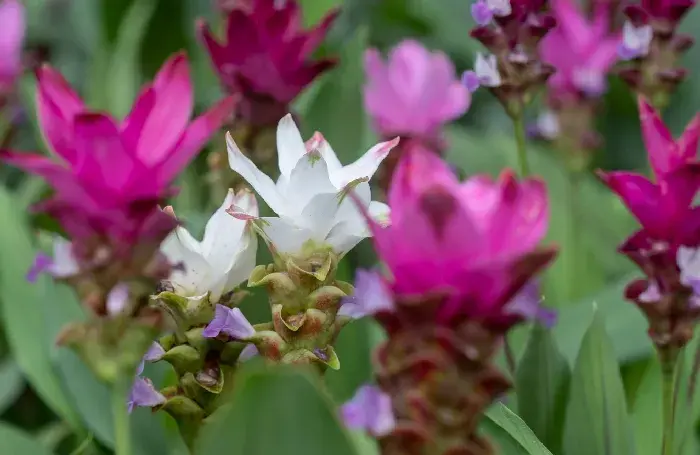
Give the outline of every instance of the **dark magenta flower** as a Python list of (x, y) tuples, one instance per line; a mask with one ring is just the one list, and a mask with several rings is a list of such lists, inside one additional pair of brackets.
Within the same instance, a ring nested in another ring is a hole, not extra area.
[(331, 59), (312, 60), (312, 55), (324, 39), (337, 15), (337, 11), (326, 16), (319, 25), (308, 31), (303, 29), (299, 4), (296, 0), (281, 2), (273, 0), (255, 0), (248, 5), (231, 9), (227, 16), (225, 37), (220, 41), (215, 38), (205, 22), (198, 23), (199, 33), (222, 83), (227, 91), (241, 96), (241, 104), (238, 114), (249, 123), (259, 126), (273, 125), (288, 112), (288, 104), (319, 75), (334, 66), (335, 61)]

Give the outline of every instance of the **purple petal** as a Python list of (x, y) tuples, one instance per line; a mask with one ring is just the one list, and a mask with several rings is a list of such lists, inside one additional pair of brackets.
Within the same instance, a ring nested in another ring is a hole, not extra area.
[(203, 336), (209, 338), (214, 338), (218, 336), (222, 333), (239, 340), (245, 340), (250, 338), (255, 334), (255, 330), (238, 308), (232, 309), (222, 305), (216, 304), (215, 317), (203, 331)]
[(647, 289), (638, 296), (638, 301), (645, 303), (651, 303), (658, 302), (662, 297), (657, 283), (652, 281), (648, 284)]
[(166, 401), (163, 395), (155, 389), (152, 383), (149, 379), (137, 376), (132, 387), (127, 405), (130, 413), (132, 411), (134, 406), (151, 407), (157, 406), (162, 404)]
[(539, 291), (539, 287), (536, 281), (531, 281), (524, 286), (520, 291), (506, 306), (506, 312), (510, 314), (515, 314), (529, 320), (537, 320), (548, 328), (553, 326), (556, 321), (556, 312), (541, 306), (542, 298)]
[(383, 279), (378, 273), (366, 270), (358, 269), (356, 274), (354, 295), (344, 298), (341, 306), (338, 312), (338, 316), (346, 316), (355, 319), (374, 314), (381, 311), (392, 311), (394, 308), (393, 299)]
[(43, 253), (38, 253), (35, 258), (33, 263), (26, 275), (26, 280), (31, 283), (35, 283), (39, 276), (41, 274), (49, 270), (53, 262), (51, 257)]
[(471, 13), (473, 18), (478, 25), (484, 26), (491, 22), (493, 15), (493, 11), (489, 7), (485, 1), (479, 0), (471, 6)]
[(165, 351), (162, 346), (158, 343), (154, 341), (151, 345), (146, 353), (142, 359), (146, 361), (153, 362), (160, 360), (165, 353)]
[(257, 348), (253, 343), (249, 343), (240, 353), (238, 359), (239, 362), (244, 362), (260, 354)]
[(640, 49), (626, 46), (622, 41), (618, 46), (617, 51), (619, 57), (624, 60), (631, 60), (641, 56)]
[(463, 73), (462, 78), (462, 84), (467, 88), (470, 93), (473, 93), (480, 87), (481, 83), (480, 79), (474, 71), (468, 70)]
[(366, 385), (359, 388), (353, 398), (341, 407), (341, 416), (346, 426), (351, 429), (358, 430), (364, 430), (376, 437), (381, 437), (391, 433), (395, 426), (395, 421), (390, 397), (376, 386)]

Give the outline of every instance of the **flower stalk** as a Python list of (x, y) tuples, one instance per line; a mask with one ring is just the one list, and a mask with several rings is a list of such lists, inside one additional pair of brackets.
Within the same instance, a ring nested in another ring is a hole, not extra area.
[(112, 409), (114, 426), (115, 446), (115, 455), (132, 455), (131, 432), (129, 415), (127, 406), (127, 402), (133, 379), (130, 375), (120, 377), (112, 386)]
[(672, 348), (669, 350), (659, 350), (658, 353), (660, 358), (662, 374), (663, 412), (663, 444), (662, 455), (672, 455), (676, 452), (674, 445), (676, 392), (676, 374), (678, 358), (680, 351)]

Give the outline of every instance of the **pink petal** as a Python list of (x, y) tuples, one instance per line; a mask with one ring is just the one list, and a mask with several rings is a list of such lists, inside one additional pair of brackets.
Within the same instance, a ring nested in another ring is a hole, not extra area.
[(318, 25), (308, 33), (303, 49), (302, 47), (301, 56), (303, 58), (309, 58), (311, 55), (324, 40), (328, 32), (340, 14), (340, 9), (334, 9), (326, 15)]
[(85, 109), (82, 102), (62, 76), (49, 66), (44, 66), (37, 71), (38, 84), (36, 100), (37, 106), (37, 113), (40, 126), (46, 140), (54, 152), (70, 163), (75, 163), (75, 152), (73, 146), (73, 128), (72, 124), (74, 116)]
[(132, 155), (137, 156), (137, 150), (139, 141), (142, 131), (155, 104), (156, 100), (156, 93), (151, 85), (147, 85), (140, 92), (131, 110), (122, 123), (121, 128), (122, 139), (126, 148)]
[(64, 179), (72, 179), (70, 170), (66, 167), (42, 155), (20, 152), (8, 151), (4, 150), (0, 152), (0, 159), (6, 163), (19, 168), (23, 170), (40, 176), (49, 182), (52, 186), (56, 186), (57, 183)]
[(608, 187), (617, 194), (632, 213), (639, 221), (641, 225), (653, 235), (662, 237), (666, 234), (665, 229), (668, 221), (663, 219), (664, 208), (659, 188), (643, 176), (628, 172), (611, 172), (599, 174)]
[(580, 53), (584, 48), (588, 46), (591, 38), (591, 34), (588, 24), (573, 0), (552, 0), (552, 7), (557, 20), (558, 25), (566, 37), (567, 43), (576, 53)]
[(659, 115), (649, 103), (642, 96), (638, 96), (638, 102), (642, 134), (649, 158), (651, 164), (657, 177), (672, 171), (672, 167), (671, 158), (674, 141), (670, 132), (663, 122)]
[(77, 163), (74, 171), (79, 178), (94, 189), (107, 188), (116, 192), (124, 188), (127, 184), (135, 167), (134, 158), (126, 150), (123, 145), (118, 128), (114, 121), (106, 115), (95, 113), (84, 113), (76, 116), (74, 125), (75, 145), (77, 156)]
[(176, 145), (187, 127), (193, 107), (193, 95), (190, 77), (188, 60), (184, 53), (178, 53), (171, 57), (163, 66), (157, 75), (153, 84), (153, 89), (156, 94), (155, 103), (144, 123), (138, 143), (137, 153), (141, 161), (148, 165), (154, 165), (163, 161)]
[(25, 31), (25, 15), (24, 8), (21, 2), (17, 0), (4, 0), (0, 5), (0, 56), (0, 74), (7, 83), (20, 74), (22, 65), (21, 58), (21, 54)]
[(219, 73), (221, 73), (227, 59), (227, 51), (226, 47), (220, 44), (212, 34), (210, 29), (206, 22), (200, 19), (196, 23), (198, 37), (205, 47), (213, 64)]
[(160, 165), (158, 172), (158, 178), (162, 185), (166, 185), (173, 180), (178, 173), (193, 159), (211, 137), (233, 113), (238, 100), (236, 96), (229, 96), (220, 101), (208, 111), (192, 121), (172, 153)]

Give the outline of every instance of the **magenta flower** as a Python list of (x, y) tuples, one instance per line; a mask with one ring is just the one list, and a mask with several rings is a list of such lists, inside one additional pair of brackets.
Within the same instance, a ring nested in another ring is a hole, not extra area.
[(697, 245), (700, 241), (700, 211), (692, 206), (694, 197), (700, 186), (700, 163), (695, 159), (700, 135), (700, 116), (694, 117), (678, 140), (674, 140), (658, 114), (641, 96), (639, 102), (641, 128), (649, 159), (657, 181), (653, 182), (639, 174), (619, 171), (599, 174), (607, 186), (617, 194), (643, 227), (628, 239), (620, 249), (645, 270), (649, 270), (650, 261), (653, 256), (662, 261), (655, 260), (657, 266), (662, 263), (675, 269), (677, 249), (682, 245)]
[(38, 71), (37, 106), (40, 126), (50, 147), (59, 159), (26, 153), (2, 152), (6, 162), (43, 177), (55, 190), (55, 195), (37, 207), (56, 217), (75, 243), (100, 238), (125, 247), (114, 249), (128, 255), (131, 246), (143, 240), (156, 248), (162, 239), (175, 225), (175, 220), (158, 209), (158, 201), (173, 193), (172, 182), (180, 171), (193, 159), (209, 138), (232, 112), (234, 101), (230, 96), (191, 123), (190, 118), (194, 103), (187, 59), (184, 54), (177, 54), (165, 63), (153, 82), (142, 89), (129, 115), (121, 122), (106, 114), (90, 111), (57, 71), (47, 66)]
[(364, 91), (365, 106), (373, 121), (377, 130), (385, 137), (393, 137), (397, 135), (424, 138), (431, 138), (438, 136), (443, 125), (463, 115), (468, 108), (471, 100), (470, 93), (457, 78), (453, 64), (443, 52), (431, 52), (415, 40), (405, 40), (393, 49), (389, 55), (388, 61), (384, 62), (379, 52), (373, 48), (365, 52), (365, 69), (368, 76)]
[(206, 23), (202, 22), (198, 24), (199, 33), (222, 83), (227, 91), (241, 96), (241, 104), (238, 114), (249, 123), (260, 126), (275, 125), (288, 111), (288, 104), (320, 74), (334, 66), (335, 61), (331, 59), (312, 60), (311, 56), (321, 43), (337, 16), (337, 11), (326, 16), (319, 25), (309, 31), (303, 30), (299, 3), (295, 0), (290, 0), (282, 3), (272, 0), (257, 0), (248, 7), (234, 8), (228, 13), (225, 37), (221, 43), (214, 37)]
[(548, 225), (548, 205), (545, 187), (541, 181), (530, 179), (518, 183), (510, 172), (505, 172), (496, 183), (486, 176), (476, 176), (461, 184), (447, 165), (435, 155), (421, 149), (414, 149), (407, 153), (400, 163), (390, 189), (391, 225), (383, 229), (372, 222), (375, 246), (379, 256), (389, 269), (392, 279), (388, 284), (397, 298), (421, 295), (442, 294), (446, 297), (437, 314), (438, 321), (447, 322), (454, 317), (466, 316), (490, 321), (495, 324), (510, 324), (522, 318), (504, 308), (535, 273), (545, 266), (555, 255), (555, 250), (538, 248)]
[(21, 73), (22, 69), (22, 49), (25, 33), (25, 12), (22, 3), (18, 0), (0, 0), (0, 93), (5, 93), (13, 86), (16, 79)]
[(609, 33), (610, 14), (608, 5), (603, 2), (597, 2), (592, 20), (588, 21), (574, 0), (553, 0), (551, 3), (558, 26), (543, 38), (541, 49), (543, 60), (556, 68), (557, 72), (548, 79), (551, 94), (558, 96), (581, 93), (590, 96), (599, 96), (606, 88), (606, 77), (617, 58), (617, 50), (620, 40), (618, 36)]

